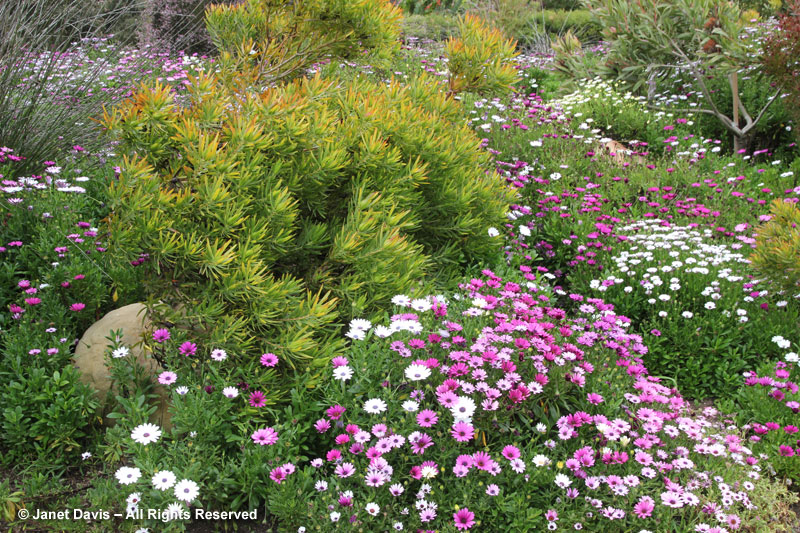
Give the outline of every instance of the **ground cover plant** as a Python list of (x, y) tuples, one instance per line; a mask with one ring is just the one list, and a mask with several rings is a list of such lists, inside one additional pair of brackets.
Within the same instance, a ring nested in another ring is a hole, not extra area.
[[(579, 34), (516, 44), (501, 32), (543, 12), (516, 0), (492, 4), (405, 2), (406, 9), (459, 22), (457, 33), (441, 32), (438, 43), (402, 38), (401, 8), (383, 0), (278, 2), (250, 0), (207, 9), (208, 29), (193, 44), (216, 47), (207, 57), (142, 46), (132, 49), (113, 37), (82, 40), (62, 51), (38, 50), (64, 89), (49, 96), (60, 106), (72, 95), (104, 92), (108, 106), (69, 107), (69, 121), (106, 127), (57, 136), (30, 152), (13, 145), (0, 149), (2, 216), (0, 220), (0, 378), (0, 517), (12, 530), (75, 531), (524, 531), (715, 532), (795, 530), (799, 465), (796, 247), (799, 163), (792, 119), (791, 9), (778, 21), (767, 18), (774, 6), (707, 26), (708, 15), (742, 12), (714, 2), (652, 7), (683, 17), (678, 49), (701, 64), (667, 58), (640, 23), (623, 28), (602, 13), (582, 32), (587, 11), (565, 11)], [(139, 339), (110, 327), (103, 359), (111, 383), (104, 404), (71, 363), (78, 337), (109, 310), (144, 301), (150, 318)], [(696, 110), (708, 104), (706, 88), (721, 112), (753, 133), (746, 145), (733, 146), (720, 120)], [(641, 88), (611, 74), (621, 60), (661, 64), (662, 76), (638, 76)], [(67, 516), (31, 520), (23, 513), (106, 509), (110, 515), (86, 521)], [(170, 15), (196, 13), (203, 2), (170, 2)], [(602, 25), (612, 43), (580, 42)], [(625, 35), (645, 32), (652, 40), (624, 49)], [(574, 9), (573, 2), (544, 2), (545, 9)], [(158, 20), (181, 34), (180, 18)], [(630, 8), (609, 1), (593, 10)], [(773, 46), (772, 63), (758, 57)], [(758, 120), (746, 115), (765, 106)]]

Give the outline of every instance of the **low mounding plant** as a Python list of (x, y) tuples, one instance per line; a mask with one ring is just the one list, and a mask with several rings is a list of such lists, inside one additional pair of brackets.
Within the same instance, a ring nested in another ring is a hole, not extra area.
[[(309, 468), (299, 465), (292, 475), (273, 478), (277, 495), (269, 508), (289, 531), (302, 526), (308, 531), (361, 530), (518, 531), (571, 530), (624, 532), (637, 531), (784, 531), (793, 497), (781, 486), (762, 476), (761, 460), (747, 447), (741, 429), (714, 421), (715, 409), (692, 415), (678, 392), (650, 377), (642, 359), (647, 350), (640, 337), (627, 331), (631, 322), (598, 299), (581, 299), (580, 313), (573, 318), (554, 305), (550, 291), (529, 268), (523, 266), (523, 277), (502, 278), (491, 271), (464, 284), (453, 297), (412, 298), (398, 294), (390, 322), (374, 326), (364, 319), (351, 322), (350, 335), (358, 340), (348, 355), (332, 360), (331, 377), (323, 384), (326, 412), (314, 425), (325, 444)], [(763, 513), (762, 505), (770, 505), (776, 514)]]
[(107, 281), (103, 279), (105, 239), (94, 226), (97, 206), (93, 198), (101, 189), (99, 173), (81, 174), (91, 159), (75, 151), (63, 167), (50, 161), (40, 175), (15, 177), (7, 163), (22, 158), (3, 146), (0, 151), (0, 200), (4, 206), (0, 228), (0, 382), (4, 384), (0, 393), (0, 445), (3, 465), (27, 466), (32, 463), (46, 464), (48, 468), (73, 464), (94, 431), (95, 411), (98, 405), (94, 390), (80, 381), (80, 375), (71, 362), (72, 350), (79, 336), (94, 320), (108, 298)]
[(795, 203), (784, 200), (776, 199), (772, 204), (769, 220), (764, 223), (757, 229), (756, 248), (750, 259), (755, 267), (779, 285), (789, 291), (791, 295), (797, 292), (800, 285), (800, 210)]
[(513, 40), (506, 38), (500, 30), (490, 27), (478, 16), (467, 14), (461, 20), (459, 26), (459, 36), (449, 39), (446, 44), (445, 53), (448, 61), (449, 77), (448, 81), (450, 94), (465, 92), (472, 92), (482, 94), (495, 94), (510, 90), (519, 79), (518, 73), (511, 61), (517, 54), (515, 50), (516, 44)]
[(479, 150), (480, 141), (466, 125), (458, 125), (460, 104), (444, 96), (435, 82), (421, 78), (406, 86), (357, 80), (340, 87), (333, 81), (302, 79), (258, 93), (233, 92), (212, 76), (194, 79), (184, 105), (178, 108), (165, 88), (142, 89), (133, 99), (106, 115), (105, 124), (122, 142), (120, 151), (130, 156), (108, 194), (116, 250), (133, 260), (145, 252), (151, 259), (143, 266), (152, 272), (149, 291), (155, 300), (181, 307), (184, 319), (215, 345), (241, 353), (270, 351), (299, 367), (333, 356), (342, 344), (330, 338), (332, 319), (373, 313), (394, 294), (422, 281), (426, 273), (454, 274), (465, 262), (489, 259), (495, 247), (485, 228), (499, 224), (510, 194), (487, 170), (487, 156)]

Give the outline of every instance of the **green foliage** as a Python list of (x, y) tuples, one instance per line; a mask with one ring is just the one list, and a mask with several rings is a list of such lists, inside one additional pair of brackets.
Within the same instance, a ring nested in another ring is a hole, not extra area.
[(404, 12), (413, 15), (418, 15), (432, 13), (443, 10), (452, 11), (457, 11), (461, 6), (463, 0), (402, 0), (400, 4)]
[(206, 331), (201, 340), (246, 351), (270, 351), (299, 368), (325, 360), (338, 351), (342, 342), (333, 339), (332, 320), (372, 313), (395, 294), (420, 282), (429, 271), (454, 274), (465, 261), (490, 258), (494, 249), (484, 229), (499, 223), (510, 197), (487, 171), (487, 158), (479, 149), (479, 139), (460, 121), (459, 103), (445, 97), (436, 83), (423, 77), (406, 86), (355, 80), (344, 85), (320, 79), (301, 80), (257, 94), (233, 93), (212, 76), (195, 79), (185, 106), (177, 107), (165, 88), (143, 89), (134, 99), (106, 116), (105, 124), (122, 140), (122, 151), (129, 155), (119, 180), (110, 187), (111, 227), (118, 252), (129, 258), (150, 253), (148, 294), (180, 311), (163, 313), (163, 318), (195, 322), (195, 330)]
[(577, 10), (581, 8), (582, 4), (581, 0), (541, 0), (541, 4), (544, 9), (551, 10), (563, 10), (568, 11)]
[(756, 248), (751, 257), (752, 265), (780, 286), (791, 292), (796, 291), (800, 282), (800, 228), (800, 211), (795, 204), (777, 199), (773, 201), (770, 213), (771, 219), (760, 226), (757, 232), (757, 243)]
[(764, 46), (764, 52), (761, 58), (765, 71), (780, 84), (787, 97), (784, 101), (785, 106), (793, 118), (795, 126), (794, 131), (795, 137), (800, 141), (800, 130), (797, 126), (800, 121), (800, 69), (798, 69), (797, 57), (800, 56), (800, 1), (795, 0), (789, 7), (789, 11), (781, 16), (778, 27), (767, 39)]
[(587, 40), (597, 40), (601, 38), (601, 26), (588, 10), (582, 9), (569, 10), (561, 9), (551, 10), (547, 9), (542, 11), (541, 16), (544, 22), (545, 29), (552, 34), (560, 35), (567, 32), (571, 32), (582, 39)]
[(57, 463), (75, 460), (81, 450), (80, 441), (90, 435), (91, 427), (86, 423), (99, 405), (93, 390), (80, 382), (78, 371), (69, 365), (50, 374), (42, 368), (34, 368), (28, 375), (20, 376), (8, 383), (0, 395), (0, 402), (3, 406), (2, 417), (2, 443), (7, 449), (4, 460), (10, 462), (24, 460), (32, 451), (41, 459)]
[[(606, 65), (608, 75), (626, 81), (638, 89), (645, 84), (655, 68), (656, 74), (685, 62), (701, 60), (706, 64), (719, 63), (729, 55), (741, 52), (735, 43), (742, 28), (739, 19), (739, 11), (731, 4), (717, 0), (705, 0), (697, 1), (681, 0), (676, 2), (660, 0), (652, 2), (634, 3), (618, 0), (605, 0), (591, 4), (589, 9), (602, 25), (604, 39), (611, 44)], [(719, 46), (723, 46), (724, 53), (719, 53)]]
[(330, 56), (346, 59), (359, 56), (366, 49), (385, 55), (398, 50), (402, 12), (388, 0), (301, 0), (291, 3), (274, 0), (249, 0), (235, 5), (214, 5), (207, 10), (206, 23), (213, 42), (220, 52), (222, 69), (231, 73), (257, 73), (258, 77), (244, 79), (252, 85), (254, 81), (269, 82), (293, 75)]
[(450, 94), (467, 91), (482, 94), (496, 94), (509, 90), (520, 78), (510, 60), (517, 56), (514, 41), (506, 38), (500, 30), (488, 26), (485, 22), (475, 15), (467, 14), (461, 20), (459, 26), (459, 37), (448, 40), (445, 50), (450, 73), (448, 82)]
[(438, 41), (443, 41), (447, 39), (458, 35), (458, 17), (452, 14), (444, 12), (434, 12), (426, 15), (411, 15), (404, 17), (402, 29), (405, 38), (412, 37), (425, 40), (426, 39)]

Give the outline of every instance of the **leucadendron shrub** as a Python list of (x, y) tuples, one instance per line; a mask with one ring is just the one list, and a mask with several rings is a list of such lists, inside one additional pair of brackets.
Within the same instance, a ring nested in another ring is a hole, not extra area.
[(490, 26), (482, 18), (468, 13), (459, 22), (459, 35), (448, 40), (445, 47), (445, 55), (448, 61), (448, 85), (450, 93), (471, 92), (481, 94), (494, 95), (509, 92), (513, 85), (519, 81), (518, 71), (511, 62), (517, 55), (515, 41), (506, 37), (501, 30)]
[(213, 5), (206, 11), (206, 26), (213, 42), (220, 52), (223, 69), (239, 78), (246, 73), (258, 75), (254, 79), (270, 81), (300, 74), (313, 63), (332, 57), (348, 59), (362, 56), (365, 51), (373, 52), (373, 58), (386, 58), (398, 49), (401, 32), (402, 10), (388, 0), (300, 0), (292, 3), (276, 0), (249, 0), (233, 5)]
[(756, 248), (750, 258), (754, 267), (771, 280), (794, 295), (800, 285), (800, 219), (800, 210), (795, 203), (786, 199), (775, 199), (772, 204), (770, 214), (767, 219), (757, 230)]
[(298, 80), (260, 93), (232, 91), (211, 75), (195, 79), (181, 107), (164, 87), (146, 88), (105, 117), (105, 125), (121, 141), (120, 152), (127, 155), (119, 179), (109, 188), (110, 226), (116, 252), (130, 261), (149, 253), (147, 293), (166, 305), (160, 319), (184, 323), (209, 342), (246, 358), (251, 351), (273, 352), (296, 369), (334, 355), (343, 343), (331, 337), (334, 319), (373, 314), (396, 293), (419, 284), (428, 273), (452, 277), (465, 263), (491, 259), (495, 247), (486, 229), (501, 223), (510, 195), (492, 174), (478, 137), (460, 121), (459, 103), (445, 96), (434, 81), (421, 78), (408, 85), (382, 85), (359, 79), (341, 85), (319, 78)]

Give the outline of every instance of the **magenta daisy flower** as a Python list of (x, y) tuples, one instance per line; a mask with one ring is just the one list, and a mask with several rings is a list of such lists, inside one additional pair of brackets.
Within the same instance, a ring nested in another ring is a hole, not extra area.
[(453, 516), (455, 525), (457, 529), (470, 529), (475, 523), (475, 515), (468, 508), (464, 508), (457, 511)]
[(520, 452), (518, 448), (511, 445), (503, 447), (502, 454), (506, 459), (510, 461), (516, 459), (520, 457)]
[(179, 348), (179, 352), (184, 356), (195, 355), (197, 348), (196, 344), (189, 341), (185, 341), (187, 342), (182, 343)]
[(168, 329), (161, 328), (154, 331), (153, 334), (153, 340), (159, 343), (162, 343), (170, 339), (170, 333)]
[(79, 312), (85, 308), (85, 304), (78, 302), (80, 303), (75, 303), (70, 306), (70, 310), (75, 312)]
[(270, 477), (275, 483), (280, 484), (286, 479), (287, 475), (285, 471), (282, 467), (277, 467), (270, 472)]
[(255, 391), (250, 394), (249, 401), (250, 406), (257, 407), (263, 407), (266, 403), (266, 399), (264, 394), (260, 391)]
[(278, 440), (278, 435), (276, 431), (270, 427), (259, 429), (253, 433), (251, 437), (255, 443), (263, 446), (266, 445), (274, 445)]
[(276, 366), (278, 362), (278, 358), (275, 354), (271, 353), (266, 353), (262, 355), (260, 360), (261, 364), (267, 367), (272, 367)]

